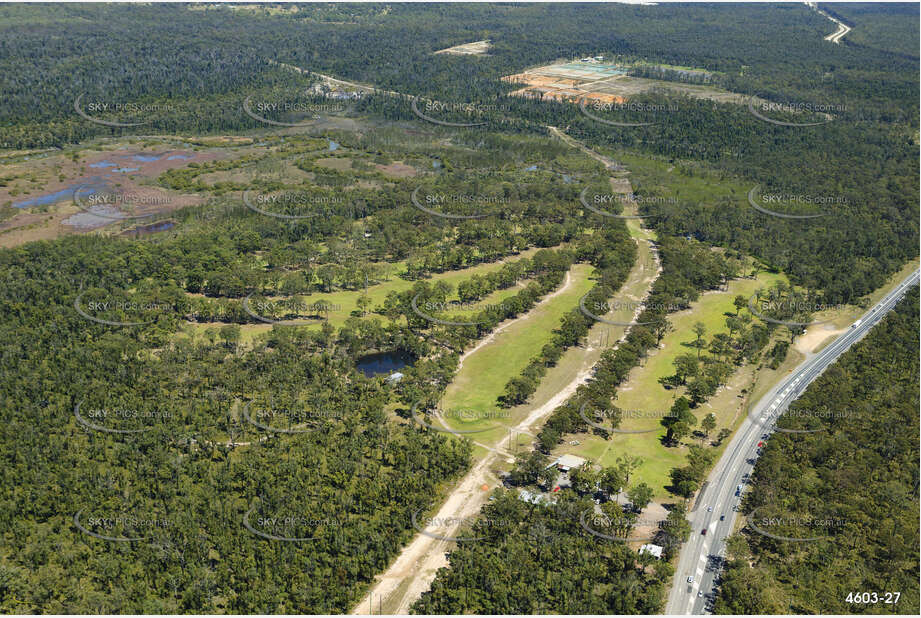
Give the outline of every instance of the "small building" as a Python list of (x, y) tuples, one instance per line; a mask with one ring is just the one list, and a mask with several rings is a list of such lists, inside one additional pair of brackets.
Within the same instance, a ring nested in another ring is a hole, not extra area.
[(638, 554), (646, 553), (653, 556), (657, 559), (661, 559), (662, 555), (663, 547), (653, 544), (645, 544), (640, 547)]
[(396, 383), (400, 381), (404, 376), (404, 374), (400, 372), (395, 372), (389, 375), (385, 380), (389, 383)]
[(542, 494), (536, 493), (523, 489), (521, 489), (518, 495), (519, 499), (528, 503), (535, 504), (542, 504), (546, 499)]
[(556, 465), (560, 471), (566, 473), (573, 468), (577, 468), (586, 463), (586, 459), (573, 455), (567, 454), (559, 457), (552, 465)]

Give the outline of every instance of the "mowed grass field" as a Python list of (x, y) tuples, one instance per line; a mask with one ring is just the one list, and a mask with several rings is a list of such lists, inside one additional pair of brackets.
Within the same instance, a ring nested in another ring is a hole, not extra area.
[[(468, 356), (452, 382), (446, 389), (439, 408), (449, 416), (448, 425), (457, 430), (481, 429), (499, 424), (510, 425), (515, 420), (512, 411), (499, 409), (496, 402), (510, 379), (519, 375), (529, 362), (552, 337), (564, 314), (578, 307), (579, 299), (587, 293), (594, 284), (591, 278), (595, 268), (585, 264), (575, 264), (569, 272), (571, 282), (562, 292), (536, 306), (527, 314), (528, 318), (519, 320), (496, 334), (490, 342)], [(474, 439), (492, 442), (504, 433), (504, 428), (469, 435)], [(471, 419), (450, 417), (453, 411), (459, 411), (479, 417)]]
[[(732, 302), (736, 295), (741, 294), (747, 297), (760, 287), (766, 287), (782, 279), (782, 275), (763, 273), (756, 279), (738, 279), (729, 282), (728, 291), (710, 292), (703, 295), (688, 310), (669, 315), (669, 320), (675, 328), (663, 338), (663, 347), (652, 352), (642, 365), (633, 369), (618, 393), (613, 405), (628, 411), (619, 428), (625, 430), (652, 430), (644, 433), (614, 433), (607, 442), (594, 434), (580, 434), (570, 439), (580, 441), (579, 445), (562, 444), (554, 451), (555, 455), (570, 453), (583, 457), (603, 466), (612, 465), (620, 455), (641, 456), (643, 463), (634, 474), (631, 483), (645, 482), (655, 489), (657, 499), (669, 496), (664, 487), (670, 483), (669, 473), (672, 468), (685, 465), (687, 450), (685, 445), (667, 448), (660, 442), (666, 431), (659, 420), (670, 408), (675, 399), (682, 394), (683, 388), (667, 390), (658, 382), (659, 378), (672, 375), (674, 371), (673, 361), (679, 355), (695, 351), (684, 344), (697, 339), (692, 329), (697, 322), (703, 323), (707, 330), (705, 336), (708, 340), (716, 333), (729, 331), (725, 325), (726, 313), (735, 314), (735, 308)], [(711, 411), (717, 416), (717, 428), (712, 436), (723, 426), (733, 428), (740, 418), (731, 398), (722, 405), (715, 402), (728, 388), (711, 397), (713, 409), (705, 404), (693, 411), (699, 419)], [(729, 386), (738, 392), (744, 385), (738, 374), (745, 370), (744, 366), (730, 379)], [(693, 437), (684, 441), (694, 443)]]
[[(535, 392), (526, 403), (509, 409), (499, 409), (495, 399), (504, 392), (504, 386), (511, 377), (517, 376), (530, 360), (551, 337), (551, 330), (557, 327), (563, 314), (578, 306), (579, 299), (593, 286), (593, 281), (585, 280), (572, 289), (548, 301), (549, 310), (536, 312), (526, 320), (513, 325), (468, 357), (445, 394), (440, 407), (443, 412), (458, 410), (469, 413), (474, 419), (451, 417), (447, 423), (452, 429), (478, 432), (467, 435), (474, 441), (487, 444), (501, 443), (501, 447), (519, 452), (533, 449), (533, 435), (516, 434), (510, 443), (507, 428), (515, 426), (566, 389), (571, 388), (574, 380), (597, 363), (602, 353), (624, 334), (625, 327), (596, 322), (590, 329), (585, 344), (569, 348), (554, 367), (549, 368)], [(643, 298), (656, 274), (655, 258), (647, 239), (654, 239), (654, 233), (640, 228), (639, 221), (631, 220), (626, 223), (633, 236), (639, 239), (637, 260), (616, 298), (637, 301)], [(611, 321), (628, 322), (633, 319), (634, 305), (630, 303), (612, 304), (613, 309), (604, 316)], [(588, 266), (578, 264), (573, 276), (590, 271)], [(474, 455), (483, 455), (483, 448), (476, 446)]]

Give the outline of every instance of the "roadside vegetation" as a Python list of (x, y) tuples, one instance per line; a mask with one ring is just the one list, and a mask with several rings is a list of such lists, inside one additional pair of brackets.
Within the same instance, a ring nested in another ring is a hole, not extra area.
[(919, 607), (917, 547), (919, 542), (918, 460), (919, 290), (913, 287), (893, 312), (817, 379), (781, 418), (779, 426), (804, 433), (775, 433), (768, 439), (754, 469), (750, 491), (745, 492), (741, 508), (747, 519), (740, 531), (728, 540), (728, 566), (720, 584), (715, 610), (719, 614), (776, 613), (810, 614), (831, 612), (843, 614), (884, 613), (917, 614)]

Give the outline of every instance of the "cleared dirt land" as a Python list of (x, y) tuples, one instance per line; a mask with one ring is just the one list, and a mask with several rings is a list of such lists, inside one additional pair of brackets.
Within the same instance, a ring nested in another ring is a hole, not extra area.
[(623, 103), (631, 97), (659, 90), (676, 95), (683, 95), (722, 102), (747, 103), (748, 97), (704, 84), (695, 84), (627, 76), (629, 67), (614, 64), (570, 62), (539, 67), (501, 78), (506, 81), (526, 85), (522, 89), (512, 92), (513, 95), (545, 99), (574, 101), (584, 98), (609, 103)]
[(484, 40), (458, 45), (434, 52), (434, 53), (439, 54), (466, 55), (484, 55), (490, 49), (491, 45), (489, 40)]

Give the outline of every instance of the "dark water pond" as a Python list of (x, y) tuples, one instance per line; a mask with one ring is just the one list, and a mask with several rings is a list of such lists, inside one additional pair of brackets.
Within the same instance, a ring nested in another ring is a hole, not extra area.
[(122, 232), (122, 235), (135, 237), (148, 235), (172, 229), (177, 224), (173, 221), (163, 221), (147, 225), (136, 227)]
[(359, 358), (356, 363), (357, 368), (367, 376), (371, 377), (384, 374), (388, 375), (407, 366), (411, 366), (413, 359), (410, 355), (403, 352), (381, 352), (364, 356)]

